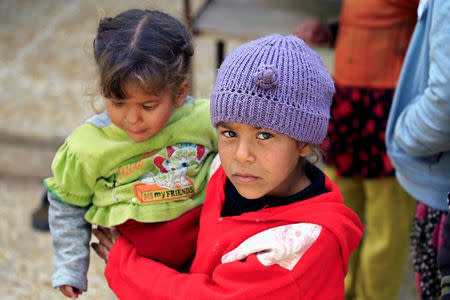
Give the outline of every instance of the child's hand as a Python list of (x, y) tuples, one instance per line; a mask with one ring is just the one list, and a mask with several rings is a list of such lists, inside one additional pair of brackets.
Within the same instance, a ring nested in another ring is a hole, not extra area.
[(113, 228), (107, 228), (100, 226), (92, 231), (94, 235), (98, 238), (99, 242), (97, 243), (92, 243), (91, 246), (99, 256), (107, 262), (109, 252), (113, 246), (115, 242), (121, 235), (117, 229)]
[(63, 286), (59, 286), (60, 291), (67, 297), (74, 299), (78, 298), (78, 296), (82, 294), (82, 290), (79, 289), (71, 286), (69, 285), (61, 285)]

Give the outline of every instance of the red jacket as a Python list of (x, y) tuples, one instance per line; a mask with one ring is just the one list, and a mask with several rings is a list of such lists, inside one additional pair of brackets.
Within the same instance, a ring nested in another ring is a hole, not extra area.
[(109, 285), (120, 299), (308, 299), (344, 299), (344, 278), (347, 271), (348, 258), (359, 242), (363, 232), (363, 228), (356, 214), (344, 205), (342, 196), (336, 184), (326, 178), (325, 186), (328, 192), (313, 198), (288, 205), (268, 208), (236, 216), (222, 218), (220, 214), (224, 199), (224, 191), (226, 175), (220, 167), (208, 184), (206, 197), (200, 220), (200, 229), (197, 244), (197, 252), (189, 273), (180, 273), (162, 264), (146, 258), (138, 256), (132, 245), (123, 237), (117, 240), (109, 255), (105, 273)]

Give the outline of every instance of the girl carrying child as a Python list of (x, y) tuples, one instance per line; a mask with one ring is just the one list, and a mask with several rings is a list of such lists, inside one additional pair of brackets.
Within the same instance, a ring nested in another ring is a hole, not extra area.
[(196, 254), (188, 274), (181, 273), (168, 266), (139, 255), (132, 243), (115, 231), (99, 228), (93, 232), (100, 240), (95, 246), (98, 255), (107, 260), (105, 274), (111, 288), (120, 299), (344, 299), (344, 281), (349, 255), (356, 247), (362, 235), (363, 228), (356, 214), (344, 205), (339, 188), (318, 168), (305, 158), (313, 154), (326, 135), (334, 84), (318, 55), (298, 37), (275, 34), (243, 44), (231, 52), (219, 69), (210, 107), (211, 121), (218, 130), (218, 143), (221, 164), (208, 183), (205, 202), (202, 209)]
[(66, 297), (75, 298), (87, 289), (87, 271), (89, 263), (89, 243), (91, 236), (91, 224), (107, 227), (115, 226), (134, 246), (139, 255), (152, 258), (180, 270), (193, 259), (198, 230), (198, 220), (205, 193), (211, 162), (216, 152), (217, 138), (215, 129), (211, 125), (209, 115), (209, 100), (195, 101), (187, 95), (189, 90), (188, 71), (191, 57), (193, 53), (190, 36), (181, 22), (163, 12), (146, 10), (128, 10), (114, 17), (101, 19), (93, 46), (94, 54), (98, 69), (100, 90), (105, 100), (106, 111), (91, 118), (73, 132), (58, 151), (52, 165), (54, 176), (45, 180), (50, 203), (49, 220), (54, 247), (56, 272), (52, 275), (52, 285), (59, 288)]

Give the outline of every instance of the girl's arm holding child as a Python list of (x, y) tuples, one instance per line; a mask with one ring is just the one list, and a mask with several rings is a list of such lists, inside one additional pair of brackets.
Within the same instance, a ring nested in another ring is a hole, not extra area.
[[(115, 235), (107, 230), (94, 230), (94, 234), (99, 238), (101, 247), (97, 244), (94, 248), (100, 256), (107, 260), (105, 274), (111, 288), (120, 299), (146, 299), (150, 298), (161, 299), (331, 299), (327, 297), (343, 295), (343, 281), (346, 271), (345, 257), (357, 243), (361, 231), (356, 222), (346, 228), (354, 240), (353, 244), (349, 243), (344, 255), (340, 250), (342, 246), (334, 233), (323, 227), (305, 223), (285, 226), (267, 230), (251, 237), (222, 257), (220, 262), (214, 267), (209, 273), (192, 270), (189, 274), (181, 273), (158, 262), (139, 256), (131, 243), (124, 238)], [(210, 246), (205, 249), (202, 255), (197, 252), (195, 265), (202, 265), (201, 259), (208, 261), (214, 255), (207, 252), (214, 252), (212, 245), (219, 244), (223, 241), (218, 235), (208, 240)], [(290, 251), (282, 252), (289, 246), (279, 242), (283, 234), (296, 236), (298, 243)], [(299, 239), (300, 234), (305, 238)], [(205, 241), (200, 240), (199, 244)], [(277, 231), (282, 233), (277, 235)]]

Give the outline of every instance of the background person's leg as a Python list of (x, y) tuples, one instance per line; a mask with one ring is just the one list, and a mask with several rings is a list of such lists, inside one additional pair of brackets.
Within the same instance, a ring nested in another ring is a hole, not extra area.
[[(335, 176), (335, 169), (331, 167), (327, 167), (325, 170), (326, 175), (339, 186), (344, 199), (345, 205), (352, 209), (360, 218), (364, 224), (364, 209), (365, 197), (362, 182), (360, 179), (344, 177), (339, 177)], [(360, 249), (364, 241), (364, 235), (360, 243), (350, 256), (348, 266), (348, 272), (345, 278), (345, 300), (353, 300), (355, 296), (355, 284), (356, 280), (359, 276), (358, 272), (360, 256)]]
[(408, 259), (410, 240), (410, 230), (416, 205), (416, 201), (402, 189), (394, 176), (376, 179), (364, 179), (364, 186), (366, 194), (365, 217), (365, 223), (364, 243), (360, 251), (359, 268), (356, 284), (356, 299), (370, 299), (397, 300), (401, 285), (404, 267)]
[(45, 190), (42, 195), (41, 198), (41, 202), (39, 207), (33, 211), (31, 218), (32, 227), (37, 230), (45, 231), (49, 231), (48, 212), (49, 207), (49, 203), (47, 197), (47, 190)]

